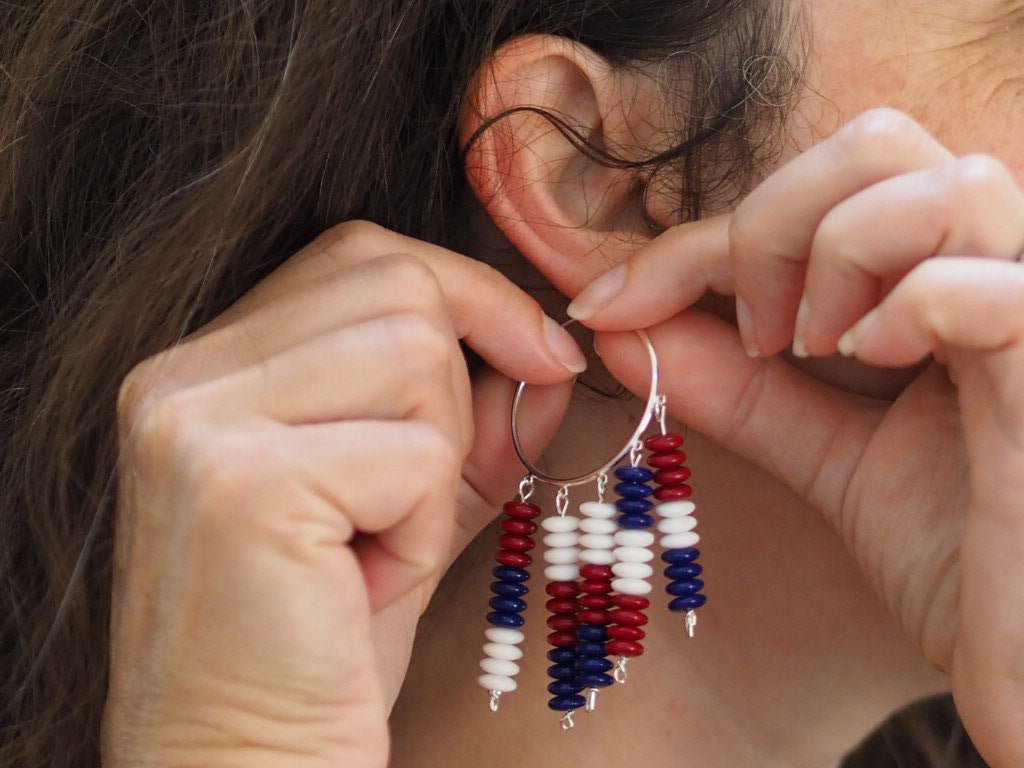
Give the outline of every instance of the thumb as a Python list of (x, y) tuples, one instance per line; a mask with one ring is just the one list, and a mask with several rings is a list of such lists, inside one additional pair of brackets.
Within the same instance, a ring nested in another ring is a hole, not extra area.
[[(473, 383), (473, 403), (475, 439), (462, 473), (465, 481), (462, 493), (471, 494), (471, 498), (460, 498), (456, 518), (456, 530), (453, 541), (453, 559), (496, 514), (496, 508), (514, 496), (519, 482), (527, 473), (517, 456), (513, 447), (510, 425), (511, 406), (517, 384), (492, 368), (486, 368), (475, 376)], [(536, 461), (555, 435), (571, 400), (573, 380), (549, 385), (531, 385), (521, 400), (516, 419), (521, 445), (530, 461)]]

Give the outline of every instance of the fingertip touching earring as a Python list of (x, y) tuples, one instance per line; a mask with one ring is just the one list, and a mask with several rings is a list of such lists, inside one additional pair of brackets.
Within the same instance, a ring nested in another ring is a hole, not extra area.
[[(577, 710), (595, 711), (599, 690), (627, 680), (627, 661), (642, 655), (654, 557), (655, 526), (660, 533), (670, 611), (683, 613), (686, 634), (694, 637), (697, 609), (706, 603), (698, 558), (695, 511), (682, 435), (667, 431), (667, 400), (659, 391), (658, 356), (646, 332), (637, 330), (650, 359), (651, 386), (644, 411), (627, 445), (602, 467), (579, 477), (561, 478), (548, 475), (526, 458), (518, 435), (517, 416), (526, 382), (519, 382), (511, 408), (510, 425), (514, 450), (527, 471), (516, 498), (504, 504), (494, 578), (479, 684), (490, 694), (489, 708), (497, 712), (502, 696), (516, 690), (521, 658), (530, 567), (541, 508), (529, 501), (539, 482), (557, 488), (554, 513), (542, 520), (548, 620), (549, 708), (562, 713), (561, 724), (566, 731), (574, 727)], [(579, 503), (579, 515), (569, 515), (571, 489), (596, 482), (597, 499)], [(611, 470), (617, 479), (614, 502), (605, 501)], [(658, 433), (642, 440), (653, 419), (660, 426)], [(646, 466), (640, 466), (647, 450)]]

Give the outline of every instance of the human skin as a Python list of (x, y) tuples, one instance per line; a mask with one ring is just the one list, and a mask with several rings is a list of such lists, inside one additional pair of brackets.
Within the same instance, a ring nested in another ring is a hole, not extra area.
[[(490, 370), (475, 379), (471, 405), (455, 338), (462, 336), (507, 377), (553, 382), (568, 377), (551, 356), (531, 306), (469, 261), (361, 224), (328, 233), (185, 346), (140, 369), (124, 392), (121, 411), (126, 439), (140, 423), (143, 440), (128, 452), (117, 565), (127, 576), (116, 581), (112, 691), (105, 723), (108, 764), (383, 765), (383, 717), (402, 684), (413, 628), (442, 565), (456, 555), (514, 488), (516, 475), (502, 433), (509, 383)], [(683, 647), (679, 624), (653, 609), (647, 656), (637, 663), (632, 684), (610, 693), (598, 714), (609, 727), (587, 722), (566, 738), (543, 707), (543, 662), (523, 673), (524, 686), (494, 719), (474, 678), (490, 564), (467, 559), (437, 593), (391, 726), (397, 765), (552, 765), (573, 757), (669, 765), (685, 759), (708, 766), (827, 766), (893, 707), (950, 683), (923, 658), (942, 660), (919, 636), (905, 637), (905, 618), (885, 609), (934, 593), (908, 583), (887, 604), (875, 592), (879, 570), (854, 558), (829, 515), (763, 469), (807, 468), (809, 460), (784, 420), (760, 444), (723, 429), (721, 398), (735, 397), (740, 367), (754, 365), (731, 328), (670, 319), (656, 330), (674, 415), (719, 444), (691, 430), (688, 451), (697, 479), (709, 598), (696, 639)], [(918, 116), (920, 96), (935, 90), (933, 62), (951, 55), (957, 35), (1002, 52), (995, 25), (980, 43), (975, 21), (914, 41), (888, 34), (905, 26), (879, 23), (882, 38), (862, 51), (863, 23), (897, 12), (912, 19), (924, 4), (815, 5), (811, 37), (829, 41), (829, 59), (812, 58), (804, 98), (789, 125), (791, 160), (869, 107), (884, 102)], [(659, 245), (689, 233), (715, 238), (714, 221), (676, 230), (638, 250), (636, 238), (608, 238), (612, 223), (634, 223), (623, 177), (576, 165), (545, 185), (525, 185), (509, 197), (492, 197), (474, 176), (488, 213), (474, 233), (478, 247), (505, 236), (563, 297), (573, 297), (616, 262), (652, 263)], [(610, 107), (616, 92), (599, 63), (546, 41), (526, 40), (516, 54), (539, 99), (572, 92), (583, 117), (596, 113), (607, 132), (637, 128)], [(904, 432), (910, 442), (924, 439), (945, 486), (915, 476), (907, 487), (958, 511), (968, 505), (965, 457), (949, 390), (938, 393), (934, 433)], [(609, 402), (571, 420), (548, 455), (556, 467), (572, 452), (588, 463), (608, 453), (607, 424), (625, 422), (622, 403)], [(971, 730), (995, 768), (1019, 764), (1022, 747), (1005, 706)], [(897, 390), (906, 380), (831, 361), (797, 361), (787, 356), (785, 366), (809, 368), (848, 389)], [(785, 347), (796, 306), (783, 307), (773, 330), (771, 306), (751, 294), (763, 354)], [(625, 337), (604, 335), (598, 344), (611, 371), (633, 387), (641, 370)], [(590, 229), (538, 223), (582, 210), (583, 183), (608, 191)], [(1005, 93), (1006, 70), (972, 68), (961, 86), (966, 99)], [(980, 130), (977, 143), (928, 119), (925, 125), (957, 150), (1010, 149)], [(316, 466), (340, 503), (311, 507), (302, 482)], [(549, 140), (533, 146), (539, 164), (556, 173), (574, 153)], [(899, 88), (867, 66), (894, 57), (916, 65)], [(316, 385), (315, 373), (355, 370), (366, 386)], [(951, 540), (945, 528), (919, 536), (915, 564)], [(321, 443), (284, 428), (322, 417)], [(939, 629), (957, 619), (949, 600), (939, 602)], [(710, 274), (727, 293), (729, 258)], [(898, 454), (877, 476), (884, 486), (901, 466)], [(168, 549), (170, 531), (203, 547)], [(411, 435), (422, 450), (413, 458), (398, 449)], [(544, 644), (535, 636), (529, 658), (541, 659)], [(539, 445), (552, 423), (530, 430)], [(409, 498), (393, 494), (402, 472)], [(713, 247), (690, 250), (694, 266)], [(691, 264), (683, 247), (672, 271)], [(882, 542), (892, 529), (863, 529)], [(390, 440), (376, 420), (394, 421)], [(421, 342), (392, 350), (395, 338)], [(927, 372), (938, 392), (941, 370)], [(1005, 185), (983, 193), (1004, 199)], [(297, 324), (299, 314), (323, 326)], [(894, 137), (881, 131), (871, 146)]]

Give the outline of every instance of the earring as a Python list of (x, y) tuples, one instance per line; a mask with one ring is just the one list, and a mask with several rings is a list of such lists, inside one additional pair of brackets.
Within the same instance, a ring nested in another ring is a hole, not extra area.
[[(706, 602), (698, 557), (695, 511), (681, 435), (667, 431), (666, 397), (659, 393), (659, 367), (655, 349), (645, 331), (637, 331), (649, 354), (651, 381), (646, 407), (628, 444), (614, 457), (595, 471), (572, 478), (554, 478), (532, 464), (522, 451), (516, 418), (526, 383), (519, 382), (511, 407), (510, 426), (514, 450), (527, 471), (516, 498), (504, 504), (492, 593), (479, 684), (490, 693), (490, 710), (497, 712), (502, 695), (515, 691), (522, 657), (523, 628), (532, 551), (542, 509), (529, 501), (540, 482), (557, 488), (554, 513), (542, 520), (548, 620), (550, 709), (562, 712), (562, 728), (572, 729), (577, 710), (595, 711), (599, 690), (628, 679), (627, 661), (642, 655), (653, 566), (654, 527), (660, 532), (670, 610), (685, 613), (684, 625), (689, 638), (694, 636), (697, 609)], [(579, 503), (579, 515), (569, 515), (571, 489), (596, 482), (597, 499)], [(610, 470), (615, 470), (614, 502), (605, 501)], [(660, 425), (659, 433), (641, 440), (653, 419)], [(640, 466), (647, 449), (647, 467)]]

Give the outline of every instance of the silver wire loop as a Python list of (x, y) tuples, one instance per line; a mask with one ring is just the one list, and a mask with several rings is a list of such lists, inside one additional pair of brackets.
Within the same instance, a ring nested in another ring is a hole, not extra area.
[(601, 504), (605, 502), (605, 495), (609, 479), (607, 472), (601, 472), (597, 479), (597, 486), (598, 500)]
[(655, 404), (654, 417), (658, 422), (660, 429), (662, 435), (667, 434), (667, 399), (665, 395), (659, 394)]
[(564, 486), (558, 490), (556, 497), (556, 510), (559, 517), (564, 517), (568, 511), (569, 505), (569, 486)]
[(524, 503), (534, 494), (535, 486), (533, 475), (528, 475), (519, 483), (519, 490), (520, 502)]
[(613, 674), (614, 680), (618, 683), (625, 683), (628, 679), (628, 672), (627, 667), (628, 657), (623, 656), (619, 656), (616, 662)]
[(597, 688), (591, 688), (587, 691), (586, 704), (585, 706), (586, 712), (591, 713), (595, 711), (598, 699), (599, 689)]
[(688, 610), (685, 615), (684, 621), (687, 634), (689, 638), (695, 638), (695, 630), (697, 623), (697, 616), (696, 612), (692, 610)]
[(573, 719), (574, 711), (567, 711), (562, 717), (560, 721), (562, 726), (563, 731), (568, 731), (574, 728), (575, 724)]
[[(642, 340), (647, 350), (650, 364), (650, 390), (643, 414), (628, 442), (617, 454), (602, 466), (589, 473), (575, 477), (565, 478), (557, 478), (536, 467), (526, 456), (521, 443), (517, 422), (517, 416), (524, 391), (527, 385), (525, 381), (519, 381), (512, 403), (510, 418), (511, 433), (514, 449), (520, 461), (535, 481), (566, 487), (572, 487), (588, 483), (617, 465), (627, 456), (644, 433), (651, 422), (658, 397), (659, 375), (659, 366), (657, 354), (649, 337), (644, 330), (636, 330), (635, 332)], [(577, 321), (570, 320), (562, 324), (565, 327)]]
[(638, 467), (643, 456), (643, 441), (638, 440), (630, 447), (629, 456), (630, 464), (633, 468)]
[(490, 696), (489, 707), (492, 712), (498, 712), (499, 708), (500, 700), (502, 695), (502, 691), (490, 690)]

